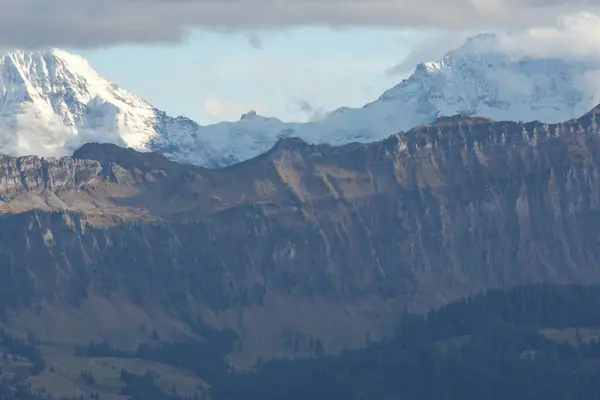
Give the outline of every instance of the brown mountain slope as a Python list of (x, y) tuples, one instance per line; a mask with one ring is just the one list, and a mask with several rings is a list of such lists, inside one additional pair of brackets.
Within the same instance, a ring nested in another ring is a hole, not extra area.
[(272, 150), (252, 160), (217, 171), (173, 163), (159, 155), (97, 144), (86, 144), (70, 158), (44, 161), (34, 157), (0, 159), (0, 272), (0, 302), (6, 326), (18, 332), (31, 332), (54, 347), (105, 340), (125, 349), (149, 340), (154, 329), (163, 339), (198, 335), (189, 322), (200, 315), (205, 324), (233, 329), (243, 341), (231, 358), (242, 366), (261, 356), (299, 354), (288, 343), (319, 337), (328, 351), (363, 344), (368, 333), (374, 338), (393, 329), (396, 316), (404, 309), (424, 310), (482, 288), (531, 282), (600, 282), (600, 132), (594, 110), (580, 119), (558, 124), (499, 122), (467, 117), (446, 118), (370, 145), (354, 144), (338, 147), (309, 145), (297, 139), (282, 139)]

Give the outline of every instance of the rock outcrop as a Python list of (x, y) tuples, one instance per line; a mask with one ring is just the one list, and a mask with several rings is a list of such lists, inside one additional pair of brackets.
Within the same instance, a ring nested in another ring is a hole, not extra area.
[(22, 193), (36, 191), (41, 191), (45, 189), (56, 190), (60, 189), (71, 190), (76, 190), (83, 185), (91, 183), (98, 178), (102, 169), (99, 162), (94, 160), (82, 160), (71, 157), (65, 157), (58, 159), (47, 159), (34, 156), (14, 157), (0, 155), (0, 197), (5, 198), (11, 198)]

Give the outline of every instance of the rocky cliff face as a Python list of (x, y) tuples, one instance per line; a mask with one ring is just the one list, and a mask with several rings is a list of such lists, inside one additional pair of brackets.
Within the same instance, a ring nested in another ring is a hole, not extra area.
[[(600, 156), (600, 130), (594, 110), (582, 118), (560, 124), (500, 122), (464, 117), (445, 118), (373, 144), (351, 144), (340, 147), (309, 145), (297, 139), (282, 139), (272, 150), (252, 160), (217, 171), (175, 164), (160, 155), (139, 153), (113, 146), (87, 144), (71, 158), (54, 161), (3, 158), (3, 192), (12, 193), (20, 188), (19, 213), (4, 213), (0, 219), (0, 291), (7, 321), (23, 329), (30, 329), (46, 315), (80, 309), (108, 300), (131, 307), (156, 324), (165, 319), (198, 314), (212, 324), (238, 329), (255, 355), (279, 354), (281, 334), (319, 336), (329, 349), (363, 343), (366, 332), (383, 333), (392, 329), (396, 315), (406, 308), (421, 311), (482, 288), (537, 282), (600, 282)], [(63, 208), (51, 212), (31, 202), (23, 204), (23, 196), (42, 187), (59, 199)], [(59, 336), (65, 325), (52, 330), (44, 324), (45, 334)], [(121, 330), (131, 329), (131, 316), (118, 325)], [(108, 215), (121, 217), (108, 226), (101, 223)], [(117, 318), (116, 309), (108, 307), (101, 312)], [(94, 316), (86, 315), (85, 324), (93, 324)], [(17, 201), (6, 197), (7, 208)], [(34, 318), (26, 316), (34, 311), (40, 313)]]
[(69, 157), (65, 157), (58, 159), (48, 159), (31, 156), (22, 157), (18, 158), (0, 155), (0, 195), (4, 198), (12, 198), (21, 193), (33, 191), (41, 191), (45, 189), (58, 190), (56, 189), (76, 190), (83, 185), (91, 183), (97, 177), (101, 170), (99, 162), (94, 160), (80, 160)]

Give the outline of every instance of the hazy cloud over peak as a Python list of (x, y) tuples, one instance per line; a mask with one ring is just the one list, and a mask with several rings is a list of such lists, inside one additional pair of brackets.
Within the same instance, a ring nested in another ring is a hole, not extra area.
[(403, 60), (386, 71), (387, 75), (405, 75), (413, 71), (416, 64), (426, 61), (438, 61), (451, 49), (460, 48), (460, 51), (487, 52), (496, 52), (505, 54), (514, 59), (531, 58), (558, 58), (581, 61), (590, 61), (600, 66), (600, 15), (587, 12), (580, 12), (560, 16), (551, 24), (510, 31), (501, 31), (491, 35), (481, 35), (465, 43), (465, 39), (469, 36), (475, 35), (475, 31), (457, 32), (444, 32), (424, 39), (413, 47), (411, 51)]
[(0, 0), (0, 45), (16, 47), (69, 46), (90, 47), (126, 43), (168, 42), (181, 40), (191, 28), (240, 31), (315, 25), (344, 26), (433, 27), (456, 30), (499, 30), (524, 28), (532, 25), (541, 26), (553, 24), (561, 15), (585, 11), (598, 13), (600, 6), (597, 1), (579, 0), (560, 1), (556, 0), (51, 0)]
[(526, 57), (537, 57), (541, 58), (556, 57), (582, 60), (591, 59), (597, 60), (600, 56), (600, 16), (592, 13), (583, 12), (563, 16), (559, 18), (554, 26), (536, 27), (524, 30), (496, 35), (494, 42), (495, 50), (510, 54), (517, 58)]
[(306, 100), (297, 100), (289, 106), (296, 109), (302, 113), (306, 115), (308, 121), (316, 121), (324, 119), (328, 113), (321, 107), (314, 108), (311, 103)]

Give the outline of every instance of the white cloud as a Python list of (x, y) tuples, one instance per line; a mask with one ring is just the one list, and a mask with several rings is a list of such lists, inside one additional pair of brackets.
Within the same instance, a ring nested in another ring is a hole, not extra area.
[(13, 131), (0, 137), (0, 145), (4, 153), (19, 156), (43, 154), (47, 157), (60, 157), (70, 155), (75, 150), (85, 143), (92, 142), (108, 142), (117, 144), (123, 147), (127, 146), (119, 132), (115, 131), (84, 129), (73, 130), (66, 127), (60, 118), (52, 114), (44, 114), (38, 115), (31, 113), (30, 109), (23, 114), (18, 114), (15, 118)]
[(324, 107), (314, 107), (311, 103), (306, 100), (299, 99), (289, 104), (290, 110), (298, 112), (305, 115), (308, 121), (318, 121), (324, 119), (328, 114)]
[(508, 53), (516, 57), (551, 58), (565, 58), (582, 60), (589, 59), (597, 59), (600, 55), (600, 16), (591, 13), (583, 12), (559, 17), (554, 26), (538, 27), (510, 33), (498, 34), (495, 43), (496, 50)]
[[(552, 25), (534, 26), (522, 29), (509, 31), (497, 31), (485, 40), (472, 41), (467, 45), (463, 46), (463, 50), (477, 52), (497, 52), (506, 54), (516, 59), (531, 58), (545, 59), (550, 58), (559, 58), (568, 60), (587, 61), (594, 63), (600, 62), (600, 15), (588, 12), (580, 12), (558, 16)], [(421, 62), (439, 60), (449, 50), (460, 47), (468, 37), (477, 34), (473, 31), (455, 32), (441, 31), (436, 34), (425, 38), (414, 45), (410, 53), (398, 64), (391, 67), (386, 71), (390, 75), (404, 75), (414, 70), (416, 64)]]
[(406, 76), (413, 72), (417, 64), (426, 61), (440, 60), (443, 55), (452, 49), (457, 48), (464, 44), (465, 40), (470, 36), (477, 34), (477, 32), (465, 31), (467, 32), (456, 32), (438, 31), (413, 40), (413, 44), (408, 54), (403, 58), (401, 62), (387, 69), (385, 73), (389, 76)]
[(600, 104), (600, 65), (598, 68), (589, 70), (583, 74), (580, 78), (580, 84), (582, 88), (585, 88), (590, 95), (592, 104)]

